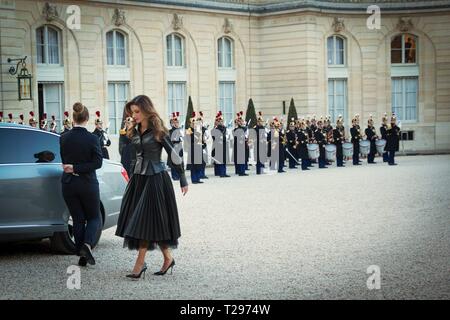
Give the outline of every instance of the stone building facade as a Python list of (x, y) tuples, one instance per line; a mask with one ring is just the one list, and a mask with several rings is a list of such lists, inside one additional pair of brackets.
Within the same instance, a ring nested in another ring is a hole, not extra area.
[[(28, 120), (28, 113), (55, 115), (58, 122), (74, 102), (81, 101), (91, 110), (92, 128), (95, 111), (100, 110), (114, 142), (118, 138), (124, 102), (139, 94), (149, 95), (167, 123), (170, 112), (178, 111), (185, 117), (188, 97), (192, 97), (195, 111), (202, 111), (211, 125), (216, 112), (221, 110), (229, 123), (237, 111), (246, 110), (249, 97), (253, 99), (257, 111), (262, 111), (265, 117), (286, 116), (290, 99), (294, 99), (299, 116), (322, 116), (343, 114), (347, 127), (355, 113), (361, 114), (363, 127), (371, 114), (378, 125), (383, 114), (395, 111), (401, 120), (404, 137), (400, 147), (406, 152), (450, 152), (450, 1), (367, 0), (248, 0), (210, 0), (64, 1), (0, 0), (0, 51), (1, 65), (0, 110), (6, 115), (11, 112), (16, 122), (22, 113)], [(12, 63), (7, 63), (8, 58), (24, 58), (32, 77), (32, 100), (18, 100), (17, 78), (7, 73)], [(117, 159), (116, 146), (112, 144), (113, 158)]]

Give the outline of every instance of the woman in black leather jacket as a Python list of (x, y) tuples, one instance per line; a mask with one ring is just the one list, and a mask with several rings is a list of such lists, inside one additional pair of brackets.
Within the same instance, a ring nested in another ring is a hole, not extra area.
[(126, 104), (126, 113), (132, 116), (137, 126), (129, 128), (127, 133), (136, 154), (136, 160), (134, 167), (133, 174), (125, 192), (122, 202), (117, 228), (116, 235), (124, 238), (124, 246), (132, 250), (138, 250), (138, 256), (132, 273), (126, 276), (130, 278), (139, 278), (146, 270), (145, 257), (147, 250), (154, 250), (158, 245), (164, 255), (164, 263), (160, 271), (156, 272), (157, 275), (163, 275), (174, 266), (175, 262), (168, 248), (176, 248), (178, 244), (178, 239), (181, 235), (176, 200), (171, 179), (166, 170), (165, 164), (161, 159), (162, 147), (168, 152), (169, 165), (172, 169), (177, 171), (180, 176), (180, 184), (183, 195), (187, 194), (188, 186), (181, 160), (174, 149), (169, 137), (168, 132), (148, 96), (139, 95)]

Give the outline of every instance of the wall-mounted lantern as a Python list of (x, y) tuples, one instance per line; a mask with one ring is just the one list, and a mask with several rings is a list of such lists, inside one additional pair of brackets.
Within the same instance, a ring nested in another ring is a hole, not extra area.
[[(8, 64), (14, 61), (18, 61), (16, 67), (12, 66), (10, 67), (9, 72), (11, 75), (15, 75), (18, 73), (17, 78), (18, 82), (18, 93), (19, 101), (24, 100), (32, 100), (32, 76), (27, 69), (25, 59), (26, 61), (27, 55), (23, 58), (19, 59), (14, 59), (8, 58)], [(18, 72), (19, 68), (20, 64), (20, 71)]]

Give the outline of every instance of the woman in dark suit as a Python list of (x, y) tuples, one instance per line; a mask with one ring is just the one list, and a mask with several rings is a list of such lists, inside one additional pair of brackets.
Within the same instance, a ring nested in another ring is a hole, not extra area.
[(94, 266), (95, 260), (92, 254), (92, 249), (96, 242), (97, 235), (102, 223), (100, 211), (99, 186), (96, 175), (96, 170), (102, 166), (102, 153), (98, 138), (86, 129), (89, 118), (89, 113), (87, 108), (80, 103), (75, 103), (73, 107), (73, 116), (74, 126), (70, 131), (60, 137), (60, 149), (64, 172), (62, 178), (62, 193), (73, 220), (73, 228), (75, 240), (76, 254), (80, 256), (79, 265), (84, 266), (88, 263)]
[(124, 238), (124, 246), (132, 250), (137, 250), (138, 254), (132, 273), (126, 276), (130, 278), (139, 278), (147, 269), (145, 258), (147, 251), (159, 247), (163, 253), (164, 261), (162, 269), (154, 274), (163, 275), (176, 264), (168, 248), (176, 248), (178, 244), (178, 239), (181, 235), (176, 200), (171, 178), (168, 174), (164, 162), (160, 159), (163, 147), (168, 154), (169, 166), (180, 175), (180, 184), (183, 195), (189, 190), (185, 175), (182, 162), (169, 137), (168, 132), (149, 97), (141, 94), (126, 104), (126, 112), (133, 117), (136, 126), (130, 127), (127, 134), (130, 139), (136, 155), (136, 162), (134, 166), (134, 172), (128, 184), (123, 198), (116, 231), (116, 235)]

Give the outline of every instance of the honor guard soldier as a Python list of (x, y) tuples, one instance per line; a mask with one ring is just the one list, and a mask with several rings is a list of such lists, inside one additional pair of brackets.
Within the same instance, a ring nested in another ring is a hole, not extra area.
[(336, 153), (337, 167), (344, 167), (343, 160), (343, 144), (345, 141), (345, 137), (343, 129), (343, 120), (342, 115), (339, 115), (337, 120), (336, 123), (336, 128), (332, 130), (333, 134), (333, 143), (335, 144), (336, 148)]
[(321, 117), (317, 122), (317, 127), (314, 134), (314, 138), (316, 142), (319, 146), (319, 167), (320, 169), (325, 168), (327, 168), (326, 163), (326, 158), (325, 156), (326, 152), (325, 147), (327, 143), (326, 135), (324, 134), (323, 129), (323, 118)]
[[(324, 127), (323, 131), (326, 137), (327, 144), (334, 144), (334, 141), (333, 128), (331, 124), (331, 116), (329, 115), (325, 117), (324, 126)], [(327, 160), (326, 161), (327, 165), (331, 165), (332, 164), (331, 161)]]
[(56, 131), (57, 125), (56, 120), (54, 115), (51, 116), (52, 120), (50, 124), (50, 132), (54, 133), (58, 133)]
[(254, 145), (254, 155), (256, 158), (256, 174), (258, 175), (263, 173), (264, 164), (265, 162), (265, 158), (267, 154), (267, 133), (263, 117), (261, 111), (258, 112), (257, 123), (255, 127), (254, 127), (256, 135), (256, 142)]
[(386, 151), (388, 151), (388, 164), (391, 165), (397, 165), (395, 162), (395, 152), (399, 151), (400, 132), (400, 128), (396, 123), (396, 116), (394, 113), (391, 117), (391, 121), (389, 127), (388, 125), (386, 136), (387, 136)]
[(106, 147), (108, 147), (112, 144), (105, 130), (103, 130), (103, 123), (100, 117), (100, 111), (96, 111), (95, 128), (95, 129), (92, 133), (98, 137), (100, 144), (102, 152), (103, 158), (108, 159), (109, 159), (109, 155), (108, 151)]
[(19, 117), (20, 120), (19, 120), (18, 124), (23, 125), (24, 123), (24, 115), (22, 114), (20, 114)]
[(40, 129), (46, 131), (48, 130), (47, 115), (46, 113), (43, 113), (42, 120), (41, 118), (40, 125)]
[(295, 169), (297, 168), (298, 158), (297, 149), (298, 145), (297, 136), (295, 128), (295, 120), (296, 119), (292, 118), (290, 123), (289, 124), (289, 128), (286, 133), (287, 145), (287, 153), (289, 161), (289, 168), (291, 169)]
[[(269, 142), (268, 151), (270, 159), (270, 166), (271, 170), (277, 169), (278, 173), (282, 173), (287, 172), (283, 170), (285, 158), (284, 152), (285, 154), (284, 147), (287, 142), (283, 131), (282, 133), (281, 124), (277, 117), (274, 117), (271, 126), (271, 130), (268, 134), (267, 138)], [(272, 154), (277, 150), (278, 154)]]
[(240, 176), (249, 176), (245, 173), (246, 153), (246, 140), (245, 131), (246, 127), (245, 125), (245, 121), (242, 117), (244, 111), (241, 111), (236, 114), (235, 124), (235, 128), (233, 132), (234, 139), (233, 152), (233, 158), (235, 166), (235, 173)]
[(69, 112), (65, 111), (64, 113), (63, 128), (63, 129), (60, 134), (62, 135), (66, 133), (71, 129), (71, 125), (69, 117)]
[(360, 165), (359, 161), (359, 157), (360, 149), (359, 143), (362, 137), (358, 128), (356, 116), (352, 119), (352, 127), (350, 130), (351, 137), (351, 141), (353, 145), (353, 165)]
[[(381, 139), (384, 139), (386, 142), (387, 140), (387, 131), (388, 123), (387, 125), (388, 119), (388, 118), (386, 113), (385, 112), (382, 118), (382, 123), (380, 129)], [(383, 154), (383, 162), (388, 162), (388, 153), (386, 150), (386, 145)]]
[(197, 113), (193, 112), (190, 119), (189, 127), (185, 131), (185, 150), (187, 151), (188, 157), (187, 169), (191, 171), (191, 180), (193, 184), (199, 184), (204, 182), (200, 181), (200, 177), (202, 167), (202, 163), (203, 159), (198, 159), (198, 157), (202, 157), (202, 152), (201, 129), (196, 124), (196, 114)]
[(221, 113), (221, 111), (219, 111), (216, 115), (213, 128), (211, 131), (212, 141), (213, 139), (213, 144), (211, 154), (211, 159), (214, 169), (214, 176), (219, 176), (218, 164), (222, 163), (220, 162), (215, 160), (215, 159), (218, 155), (215, 154), (215, 150), (216, 146), (214, 145), (216, 141), (216, 139), (215, 134), (219, 134), (218, 130), (218, 125), (219, 121), (218, 118)]
[[(357, 129), (360, 134), (361, 140), (365, 138), (365, 136), (363, 136), (360, 125), (360, 116), (359, 114), (355, 114), (356, 121), (356, 125)], [(362, 163), (362, 162), (358, 157), (358, 163)], [(364, 154), (363, 158), (367, 157)], [(361, 157), (361, 154), (360, 155)]]
[(34, 112), (32, 111), (30, 111), (29, 114), (30, 114), (29, 125), (32, 127), (37, 127), (37, 121), (34, 116)]
[(224, 124), (223, 114), (220, 110), (216, 115), (215, 121), (215, 125), (212, 131), (215, 131), (211, 134), (213, 141), (213, 147), (211, 156), (214, 164), (214, 168), (215, 176), (218, 176), (222, 178), (231, 177), (227, 175), (226, 168), (228, 152), (228, 136), (227, 129)]
[(129, 179), (133, 175), (136, 161), (136, 153), (130, 139), (127, 135), (127, 132), (131, 131), (136, 127), (136, 123), (133, 118), (127, 114), (126, 108), (124, 108), (123, 112), (121, 129), (119, 131), (120, 136), (119, 137), (119, 148), (120, 161), (122, 165), (127, 172)]
[(308, 133), (306, 129), (306, 124), (304, 119), (301, 119), (299, 126), (300, 126), (297, 135), (298, 147), (297, 145), (298, 151), (298, 155), (301, 159), (301, 167), (303, 171), (307, 170), (311, 170), (308, 168), (309, 160), (308, 151), (307, 146), (309, 139)]
[(207, 140), (209, 139), (208, 126), (205, 125), (204, 121), (203, 112), (199, 110), (197, 121), (197, 125), (201, 125), (201, 130), (202, 152), (202, 164), (200, 174), (200, 179), (208, 179), (205, 172), (208, 155)]
[[(178, 151), (178, 156), (179, 154), (180, 159), (183, 159), (183, 150), (182, 145), (183, 137), (183, 133), (180, 127), (179, 120), (179, 112), (173, 112), (171, 116), (170, 121), (171, 128), (169, 131), (169, 135), (175, 151)], [(171, 169), (171, 175), (173, 180), (178, 181), (180, 180), (180, 176), (177, 171), (178, 170)], [(169, 166), (169, 160), (168, 158), (167, 163)], [(182, 166), (184, 170), (184, 165), (182, 162)], [(168, 155), (168, 157), (170, 156), (172, 155)]]
[(374, 161), (377, 150), (376, 147), (376, 140), (378, 140), (378, 136), (376, 134), (375, 128), (373, 124), (373, 118), (371, 114), (368, 120), (368, 126), (365, 130), (365, 134), (367, 138), (368, 141), (370, 141), (370, 148), (368, 156), (368, 163), (371, 164), (377, 163)]

